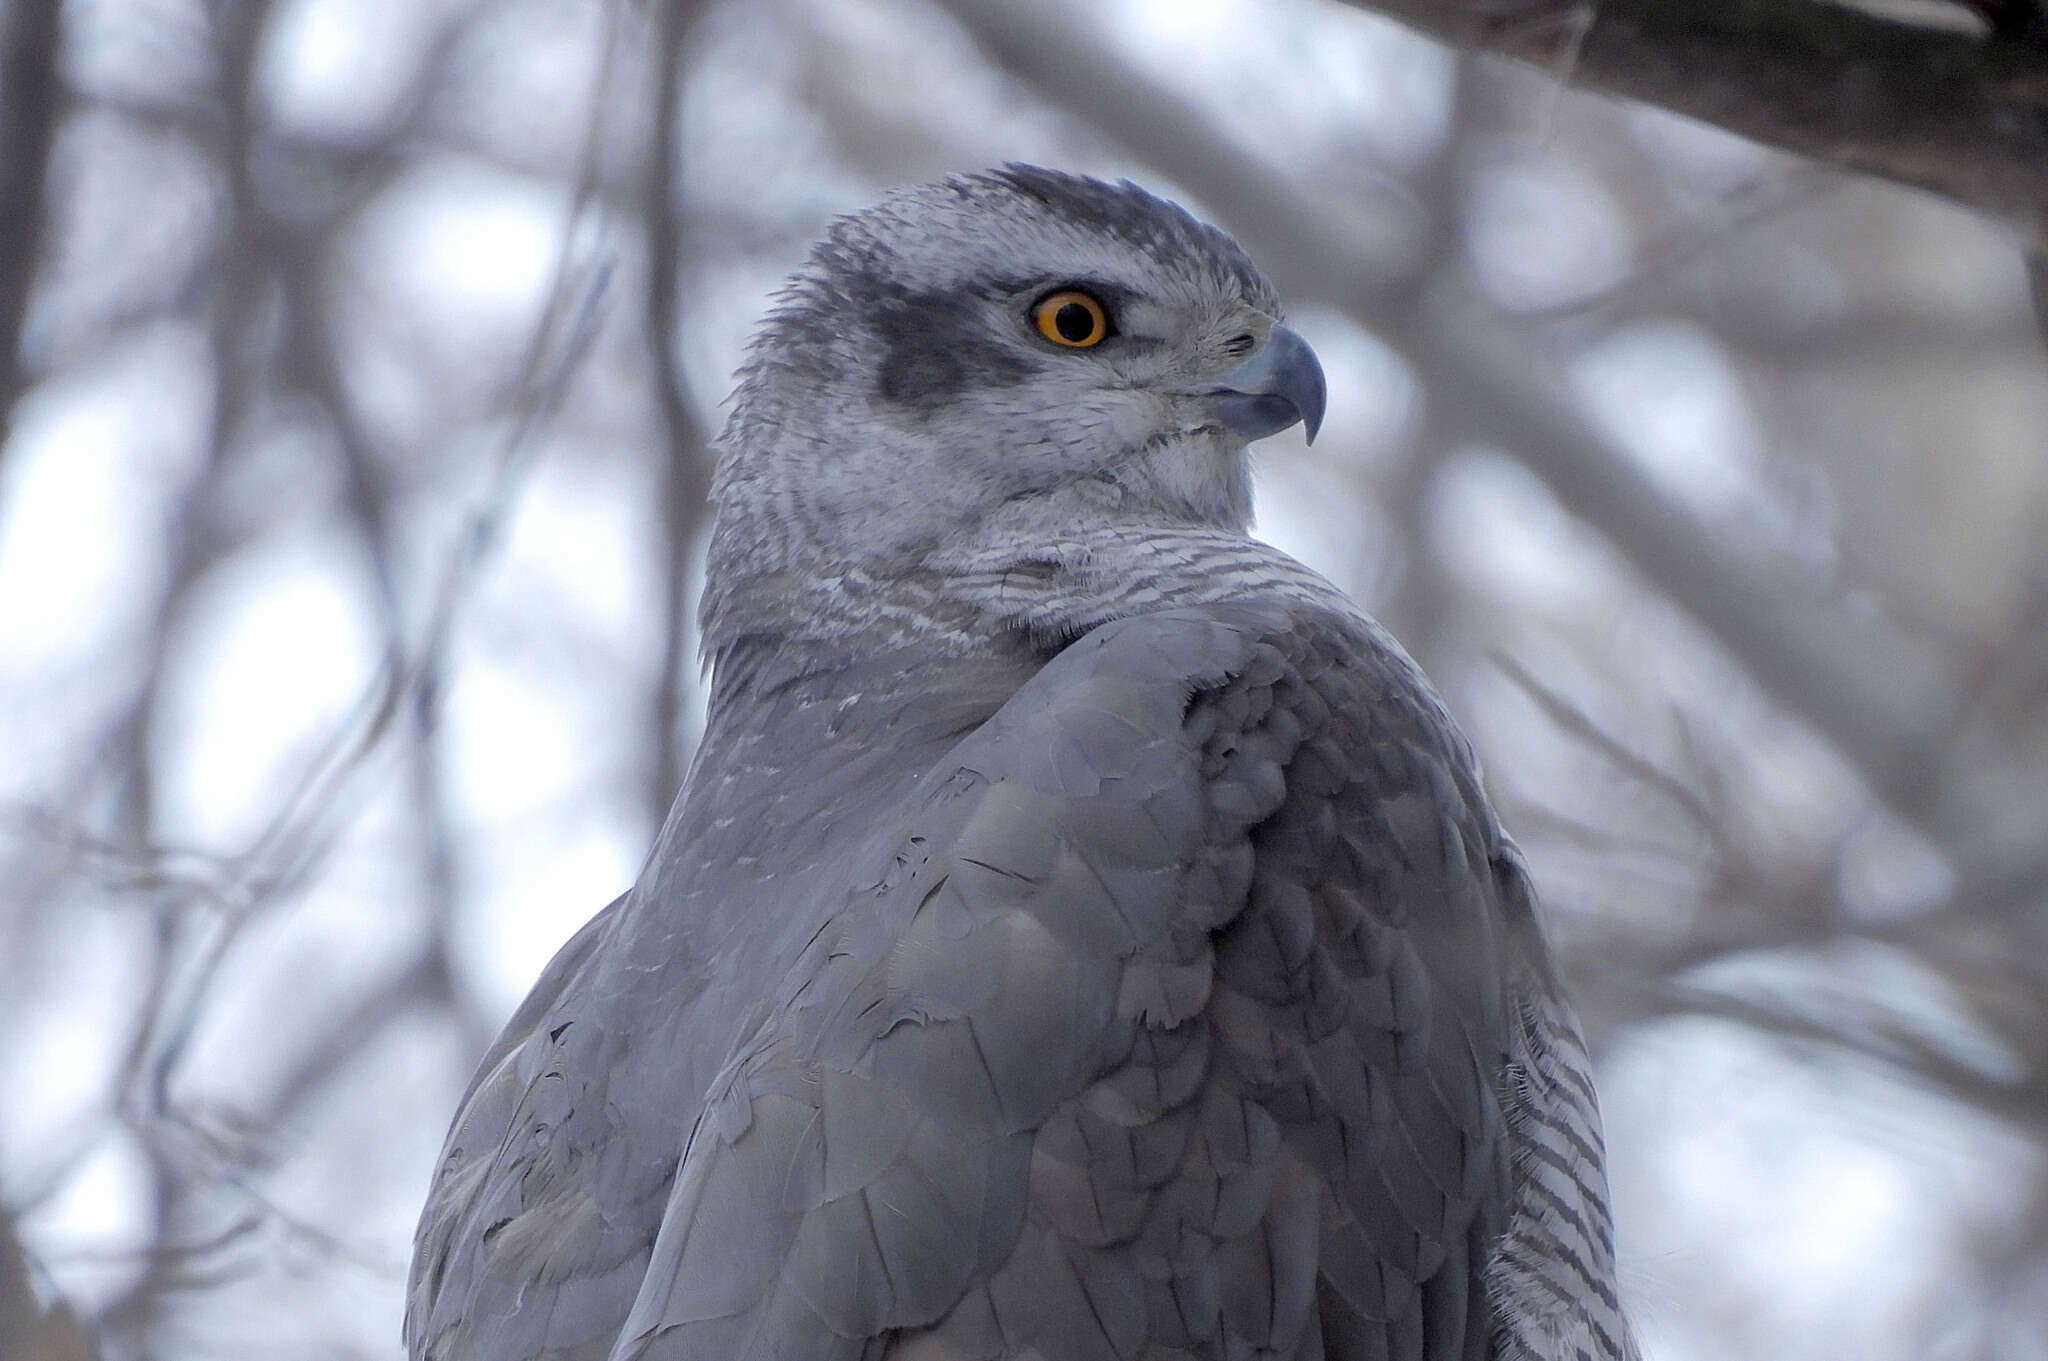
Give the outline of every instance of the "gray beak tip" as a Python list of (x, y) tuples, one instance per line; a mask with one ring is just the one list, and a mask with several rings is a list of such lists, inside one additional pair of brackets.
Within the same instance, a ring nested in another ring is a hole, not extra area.
[(1276, 324), (1258, 351), (1203, 392), (1214, 399), (1219, 420), (1248, 440), (1260, 439), (1300, 422), (1311, 444), (1320, 429), (1326, 405), (1326, 385), (1323, 371), (1311, 347), (1295, 331)]

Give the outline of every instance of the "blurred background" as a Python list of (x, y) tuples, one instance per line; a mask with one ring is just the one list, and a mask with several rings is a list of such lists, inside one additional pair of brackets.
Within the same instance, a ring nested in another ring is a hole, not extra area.
[[(408, 1239), (449, 1114), (478, 1054), (557, 945), (633, 878), (687, 764), (701, 709), (693, 620), (710, 437), (748, 330), (823, 224), (895, 184), (1016, 159), (1138, 180), (1230, 228), (1267, 266), (1330, 374), (1330, 417), (1313, 452), (1293, 433), (1259, 446), (1260, 533), (1337, 579), (1407, 642), (1475, 736), (1506, 818), (1532, 858), (1599, 1060), (1627, 1294), (1653, 1361), (2048, 1358), (2048, 376), (2017, 230), (1934, 198), (1775, 153), (1678, 116), (1573, 88), (1571, 12), (1546, 68), (1464, 54), (1335, 0), (939, 0), (97, 0), (12, 0), (0, 98), (0, 934), (0, 1311), (30, 1356), (395, 1358)], [(1890, 5), (1949, 41), (1979, 41), (1968, 6)]]

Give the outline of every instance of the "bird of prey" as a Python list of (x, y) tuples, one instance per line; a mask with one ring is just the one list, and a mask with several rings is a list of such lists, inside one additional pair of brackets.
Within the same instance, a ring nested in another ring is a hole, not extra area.
[(1528, 873), (1488, 803), (1468, 744), (1401, 648), (1329, 582), (1252, 537), (1247, 442), (1323, 416), (1324, 377), (1266, 281), (1231, 238), (1142, 189), (1017, 165), (912, 188), (833, 225), (751, 345), (722, 441), (702, 622), (713, 687), (701, 750), (641, 878), (563, 948), (483, 1061), (453, 1123), (418, 1232), (405, 1331), (416, 1360), (1132, 1361), (1136, 1358), (1611, 1361), (1633, 1355), (1616, 1300), (1597, 1111), (1585, 1056), (1536, 922)]

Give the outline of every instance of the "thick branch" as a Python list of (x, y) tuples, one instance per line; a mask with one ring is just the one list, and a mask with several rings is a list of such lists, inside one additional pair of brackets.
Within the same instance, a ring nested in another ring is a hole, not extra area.
[(1438, 39), (1559, 70), (1574, 84), (1663, 107), (1790, 153), (1930, 191), (1986, 213), (2022, 221), (2041, 234), (2048, 209), (2048, 45), (1909, 26), (1813, 0), (1526, 0), (1512, 4), (1466, 0), (1344, 0)]
[(45, 216), (44, 203), (45, 178), (58, 119), (57, 70), (61, 4), (56, 0), (24, 0), (9, 7), (0, 19), (0, 448), (4, 448), (9, 411), (22, 386), (20, 340), (38, 261)]

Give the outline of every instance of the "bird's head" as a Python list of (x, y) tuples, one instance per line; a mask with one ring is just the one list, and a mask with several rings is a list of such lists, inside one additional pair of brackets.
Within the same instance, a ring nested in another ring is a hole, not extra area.
[(1276, 294), (1230, 237), (1128, 182), (1117, 185), (1021, 165), (910, 188), (835, 224), (785, 290), (751, 347), (722, 443), (711, 566), (714, 591), (721, 576), (850, 570), (888, 576), (1001, 519), (1008, 534), (1055, 534), (1083, 519), (1205, 526), (1241, 534), (1251, 520), (1247, 442), (1303, 421), (1312, 437), (1323, 413), (1324, 380), (1311, 349), (1282, 324)]

